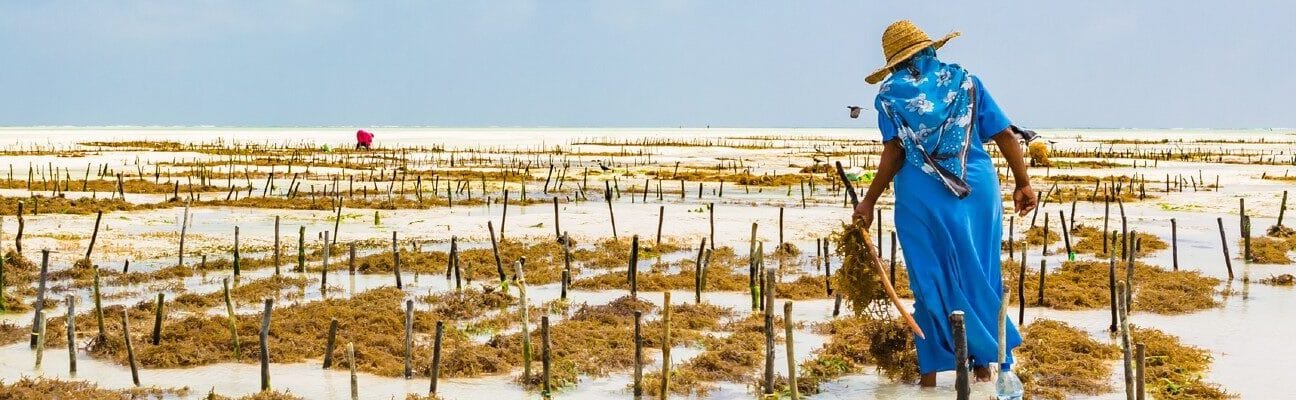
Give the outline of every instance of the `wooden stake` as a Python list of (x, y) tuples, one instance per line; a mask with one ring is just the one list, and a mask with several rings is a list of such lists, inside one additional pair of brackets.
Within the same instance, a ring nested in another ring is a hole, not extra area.
[(429, 395), (435, 395), (437, 390), (437, 385), (439, 377), (439, 372), (441, 357), (441, 351), (443, 336), (443, 321), (437, 320), (435, 327), (432, 362), (430, 369), (430, 384)]
[(338, 321), (334, 318), (330, 320), (330, 323), (326, 341), (326, 345), (322, 368), (327, 370), (333, 366), (333, 354), (336, 341), (336, 336), (338, 325)]
[(164, 314), (165, 294), (163, 293), (158, 293), (155, 305), (155, 314), (154, 323), (151, 340), (152, 340), (152, 345), (156, 346), (160, 344), (160, 338)]
[(44, 319), (44, 308), (49, 259), (50, 250), (43, 249), (37, 296), (33, 305), (34, 311), (30, 344), (31, 349), (35, 350), (39, 337), (38, 326)]
[(775, 392), (773, 390), (774, 378), (774, 364), (775, 352), (774, 347), (775, 343), (774, 332), (774, 313), (772, 304), (774, 299), (773, 290), (775, 277), (773, 269), (765, 268), (764, 274), (767, 284), (764, 295), (765, 303), (771, 305), (765, 308), (764, 315), (765, 351), (764, 390), (764, 395), (771, 395)]
[(799, 392), (796, 368), (796, 361), (794, 347), (792, 316), (792, 301), (788, 301), (784, 303), (784, 313), (785, 347), (787, 352), (788, 376), (788, 386), (792, 400), (799, 400)]
[(955, 364), (956, 376), (955, 386), (957, 400), (969, 400), (971, 395), (969, 374), (968, 369), (965, 364), (968, 359), (968, 346), (964, 321), (964, 315), (963, 311), (953, 311), (949, 317), (952, 328), (952, 334), (954, 342), (956, 366)]
[(92, 292), (94, 303), (96, 319), (98, 330), (98, 334), (97, 338), (100, 340), (105, 340), (106, 338), (104, 322), (104, 316), (101, 299), (100, 282), (99, 270), (98, 266), (93, 266), (93, 285)]
[(523, 359), (523, 381), (528, 380), (531, 375), (531, 365), (532, 355), (530, 338), (529, 333), (529, 319), (528, 302), (526, 296), (526, 288), (524, 270), (525, 257), (518, 260), (515, 264), (515, 279), (519, 294)]
[(413, 375), (412, 362), (413, 340), (413, 300), (406, 300), (405, 305), (405, 330), (404, 353), (404, 375), (405, 379), (412, 379)]
[(229, 277), (222, 278), (223, 296), (226, 308), (226, 313), (229, 324), (231, 339), (234, 347), (233, 358), (237, 361), (241, 356), (241, 346), (238, 334), (238, 328), (237, 319), (234, 310), (235, 310), (231, 295), (230, 296)]
[(670, 371), (671, 359), (671, 298), (669, 290), (663, 293), (663, 309), (662, 313), (663, 333), (663, 339), (661, 345), (662, 358), (661, 379), (661, 385), (659, 391), (661, 400), (667, 399), (669, 392)]
[(347, 347), (347, 353), (350, 376), (350, 394), (351, 400), (359, 400), (358, 391), (358, 382), (356, 370), (355, 351), (353, 342), (348, 342)]
[(273, 304), (273, 299), (268, 298), (264, 300), (264, 306), (263, 317), (261, 327), (259, 334), (260, 353), (260, 388), (262, 392), (268, 391), (272, 388), (270, 382), (268, 337), (271, 320), (271, 315)]
[(633, 395), (636, 399), (643, 395), (642, 382), (643, 371), (642, 336), (642, 312), (637, 310), (634, 313), (634, 366), (632, 390)]
[(1177, 271), (1179, 270), (1177, 238), (1177, 222), (1175, 218), (1171, 218), (1172, 243), (1172, 254), (1173, 270)]
[(1222, 217), (1217, 217), (1217, 222), (1221, 239), (1222, 250), (1228, 274), (1228, 278), (1231, 282), (1234, 278), (1234, 276), (1226, 238), (1224, 228), (1222, 222)]
[(96, 213), (96, 218), (91, 238), (87, 249), (85, 258), (88, 262), (90, 260), (95, 243), (96, 242), (103, 213), (101, 209)]
[(72, 295), (66, 298), (67, 307), (66, 322), (67, 344), (69, 359), (69, 371), (70, 375), (75, 376), (77, 371), (76, 346), (76, 339), (75, 330), (76, 322), (75, 299)]
[(541, 320), (542, 360), (542, 389), (541, 393), (542, 397), (548, 399), (551, 395), (551, 360), (549, 326), (549, 315), (542, 315)]
[(393, 230), (392, 235), (393, 261), (393, 270), (396, 287), (399, 289), (403, 289), (403, 285), (400, 270), (400, 251), (397, 240), (397, 232)]
[(128, 360), (128, 364), (130, 368), (133, 385), (140, 387), (140, 382), (135, 354), (133, 349), (128, 320), (128, 312), (123, 312), (122, 317), (122, 328), (124, 339), (125, 348), (127, 352)]

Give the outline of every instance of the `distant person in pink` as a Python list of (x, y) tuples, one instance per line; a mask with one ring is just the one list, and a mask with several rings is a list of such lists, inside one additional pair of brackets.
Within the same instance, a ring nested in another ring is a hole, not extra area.
[(367, 150), (371, 148), (372, 143), (374, 135), (362, 129), (356, 132), (356, 149), (363, 148)]

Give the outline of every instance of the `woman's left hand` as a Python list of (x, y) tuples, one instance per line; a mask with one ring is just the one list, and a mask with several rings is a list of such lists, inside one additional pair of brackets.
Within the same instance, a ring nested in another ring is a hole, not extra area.
[(1023, 217), (1028, 213), (1035, 209), (1037, 205), (1037, 198), (1036, 194), (1031, 186), (1026, 185), (1017, 187), (1014, 191), (1013, 198), (1016, 212)]

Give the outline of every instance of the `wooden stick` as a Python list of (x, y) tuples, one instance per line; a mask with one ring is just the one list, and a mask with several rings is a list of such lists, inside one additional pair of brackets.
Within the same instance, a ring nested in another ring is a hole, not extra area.
[(241, 356), (241, 346), (238, 334), (238, 328), (237, 319), (234, 311), (235, 309), (230, 292), (229, 283), (229, 277), (222, 278), (223, 296), (226, 308), (226, 313), (229, 324), (231, 337), (234, 349), (233, 358), (237, 361)]
[(93, 266), (93, 282), (92, 293), (94, 302), (95, 312), (98, 330), (98, 334), (97, 338), (100, 340), (105, 340), (106, 338), (104, 322), (104, 316), (101, 299), (100, 281), (99, 270), (98, 266)]
[(498, 243), (496, 239), (493, 226), (491, 221), (487, 221), (488, 229), (490, 236), (493, 256), (494, 256), (495, 263), (501, 284), (505, 284), (506, 278), (502, 265), (502, 262), (499, 254)]
[(1177, 239), (1177, 222), (1175, 218), (1171, 218), (1172, 243), (1172, 254), (1173, 270), (1178, 271), (1179, 267)]
[(232, 263), (233, 271), (234, 276), (238, 277), (241, 271), (240, 264), (241, 257), (240, 256), (239, 233), (239, 227), (235, 225), (234, 230), (234, 243)]
[(122, 317), (122, 328), (124, 339), (125, 348), (126, 350), (133, 384), (137, 387), (140, 387), (140, 382), (135, 354), (133, 348), (128, 319), (128, 312), (123, 312)]
[[(880, 279), (882, 285), (893, 305), (911, 329), (921, 338), (926, 338), (921, 329), (918, 325), (899, 298), (888, 279)], [(852, 207), (858, 205), (858, 197), (845, 173), (840, 161), (836, 161), (836, 168), (838, 175), (849, 195), (851, 201)], [(874, 258), (875, 273), (880, 277), (886, 275), (886, 271), (883, 269), (881, 261), (876, 251), (869, 246), (864, 247), (871, 253), (870, 257)]]
[(634, 313), (634, 366), (632, 390), (633, 395), (636, 399), (643, 395), (642, 382), (643, 371), (642, 336), (642, 312), (637, 310)]
[(355, 351), (353, 342), (347, 342), (347, 353), (350, 376), (350, 394), (351, 400), (359, 400), (358, 391), (358, 382), (356, 370)]
[(430, 384), (429, 395), (435, 395), (437, 390), (437, 385), (439, 377), (439, 372), (441, 357), (441, 351), (443, 336), (443, 321), (438, 320), (435, 325), (435, 329), (432, 362), (430, 369)]
[(306, 271), (305, 268), (305, 226), (299, 226), (299, 233), (297, 251), (297, 268), (298, 272), (303, 273)]
[(276, 215), (274, 222), (273, 254), (273, 259), (275, 271), (275, 275), (280, 275), (281, 256), (280, 233), (280, 216)]
[(404, 375), (405, 379), (412, 379), (413, 375), (412, 362), (413, 340), (413, 300), (406, 300), (405, 305), (405, 330), (404, 353)]
[(76, 339), (75, 330), (76, 324), (75, 297), (69, 295), (66, 299), (67, 307), (66, 322), (67, 344), (69, 359), (69, 371), (70, 375), (75, 376), (77, 371), (76, 344)]
[(765, 303), (770, 305), (764, 311), (765, 355), (764, 385), (764, 395), (772, 395), (774, 392), (774, 360), (775, 356), (774, 319), (774, 313), (772, 304), (774, 297), (773, 289), (775, 276), (773, 269), (767, 268), (763, 271), (767, 284), (764, 294)]
[(542, 352), (541, 356), (542, 366), (542, 389), (541, 393), (542, 397), (547, 399), (551, 397), (551, 352), (550, 345), (549, 316), (544, 314), (541, 318), (541, 328)]
[(630, 289), (630, 294), (632, 298), (637, 298), (637, 270), (639, 247), (639, 239), (637, 234), (632, 236), (631, 252), (629, 256), (628, 275), (627, 279)]
[(155, 305), (155, 314), (154, 323), (151, 340), (153, 345), (155, 346), (160, 344), (160, 340), (162, 325), (164, 315), (165, 293), (158, 293)]
[(85, 257), (87, 261), (90, 260), (95, 243), (96, 242), (103, 213), (101, 209), (96, 213), (96, 218), (92, 234), (86, 253)]
[(704, 254), (706, 247), (706, 238), (704, 237), (699, 247), (698, 254), (695, 263), (695, 268), (694, 272), (695, 278), (694, 286), (695, 298), (695, 304), (701, 304), (702, 293), (704, 282), (703, 270)]
[(671, 359), (671, 309), (672, 309), (670, 292), (666, 290), (663, 294), (662, 324), (663, 322), (663, 339), (661, 345), (662, 358), (661, 381), (659, 392), (661, 400), (667, 399), (669, 392), (670, 371)]
[(1129, 400), (1135, 400), (1134, 391), (1135, 387), (1134, 383), (1133, 364), (1130, 339), (1130, 330), (1124, 297), (1127, 292), (1127, 288), (1124, 282), (1118, 282), (1117, 290), (1119, 295), (1117, 299), (1119, 312), (1120, 326), (1120, 342), (1123, 356), (1124, 378), (1126, 397)]
[(1136, 400), (1144, 400), (1146, 396), (1145, 381), (1146, 353), (1146, 345), (1143, 343), (1137, 343), (1135, 346), (1135, 362), (1136, 366), (1135, 379), (1135, 396)]
[(263, 317), (261, 327), (259, 334), (260, 353), (260, 388), (262, 392), (268, 391), (272, 388), (270, 382), (268, 337), (271, 320), (271, 314), (273, 306), (273, 299), (269, 298), (264, 300), (264, 306)]
[(338, 327), (338, 322), (335, 318), (331, 318), (326, 341), (326, 345), (322, 368), (327, 370), (333, 366), (333, 354), (336, 341), (336, 335)]
[(968, 346), (964, 321), (964, 315), (963, 311), (953, 311), (949, 317), (952, 328), (952, 334), (954, 342), (956, 366), (955, 364), (956, 376), (955, 387), (958, 400), (966, 400), (970, 399), (970, 380), (968, 369), (965, 364), (968, 359)]
[(788, 386), (792, 400), (798, 400), (800, 395), (798, 385), (796, 367), (796, 361), (794, 347), (792, 316), (792, 301), (788, 301), (784, 303), (784, 313), (785, 347), (787, 352), (788, 376)]
[(523, 381), (528, 380), (531, 375), (531, 365), (532, 355), (529, 331), (529, 319), (528, 302), (526, 296), (526, 288), (524, 270), (525, 257), (518, 260), (515, 264), (515, 279), (519, 294), (523, 359)]
[(1217, 221), (1221, 240), (1222, 249), (1227, 270), (1228, 270), (1228, 278), (1231, 282), (1234, 278), (1234, 276), (1226, 238), (1224, 228), (1222, 222), (1222, 217), (1217, 217)]
[(400, 271), (400, 251), (397, 239), (397, 232), (393, 230), (392, 235), (393, 261), (393, 272), (397, 289), (403, 289), (402, 277)]
[(33, 305), (34, 311), (30, 344), (31, 349), (36, 349), (38, 339), (40, 338), (38, 330), (38, 326), (44, 319), (44, 307), (48, 273), (48, 269), (50, 250), (43, 249), (37, 296)]
[(664, 204), (659, 207), (659, 216), (657, 228), (656, 233), (656, 237), (655, 246), (660, 250), (661, 242), (661, 236), (662, 228), (664, 221)]

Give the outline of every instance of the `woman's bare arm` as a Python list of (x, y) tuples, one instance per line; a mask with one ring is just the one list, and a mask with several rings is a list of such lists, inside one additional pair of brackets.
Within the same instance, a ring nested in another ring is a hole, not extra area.
[(1024, 216), (1038, 205), (1036, 195), (1031, 186), (1023, 151), (1016, 135), (1012, 132), (1010, 127), (996, 134), (993, 138), (1007, 162), (1012, 172), (1016, 184), (1013, 194), (1015, 210), (1020, 216)]
[(881, 155), (878, 169), (863, 199), (855, 208), (853, 218), (858, 219), (866, 226), (871, 225), (874, 215), (874, 206), (877, 200), (890, 184), (901, 166), (904, 159), (904, 150), (899, 140), (894, 139), (884, 143), (884, 147)]

